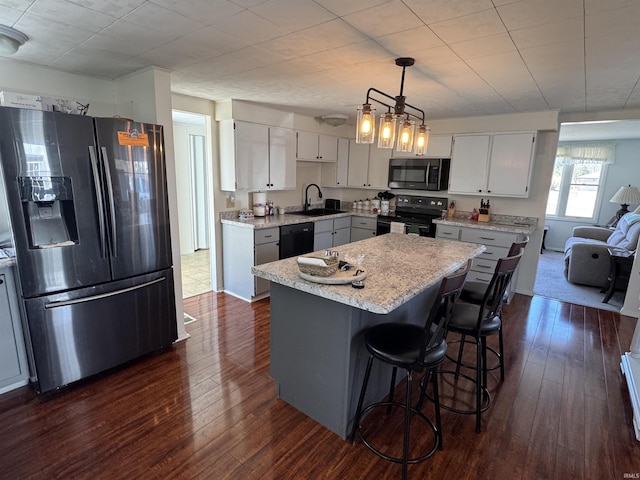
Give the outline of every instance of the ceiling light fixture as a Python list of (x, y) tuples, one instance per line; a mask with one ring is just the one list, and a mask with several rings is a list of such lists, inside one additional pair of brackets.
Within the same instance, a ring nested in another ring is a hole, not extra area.
[[(402, 152), (414, 152), (418, 155), (424, 155), (428, 145), (429, 129), (425, 124), (425, 116), (424, 111), (407, 103), (406, 98), (403, 94), (405, 74), (406, 67), (411, 66), (415, 63), (415, 59), (408, 57), (402, 57), (395, 60), (396, 65), (403, 68), (399, 95), (394, 97), (374, 88), (368, 88), (366, 102), (357, 111), (357, 122), (356, 143), (374, 143), (375, 135), (375, 108), (371, 105), (372, 101), (387, 107), (388, 111), (380, 115), (380, 124), (378, 138), (378, 148), (393, 148), (396, 136), (396, 120), (403, 117), (399, 122), (399, 131), (397, 137), (396, 150)], [(372, 92), (396, 103), (392, 104), (387, 100), (383, 101), (370, 95)], [(411, 117), (421, 121), (416, 135), (416, 123)], [(407, 110), (412, 110), (416, 113)]]
[(0, 24), (0, 55), (6, 56), (11, 55), (17, 52), (20, 46), (21, 46), (29, 39), (28, 36), (13, 28)]
[(335, 127), (343, 125), (347, 122), (349, 116), (341, 114), (328, 114), (321, 117), (324, 123)]

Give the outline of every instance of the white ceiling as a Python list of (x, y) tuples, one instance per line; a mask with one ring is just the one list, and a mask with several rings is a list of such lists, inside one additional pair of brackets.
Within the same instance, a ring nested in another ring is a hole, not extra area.
[(0, 0), (0, 21), (27, 34), (31, 39), (11, 58), (74, 73), (114, 79), (151, 65), (171, 70), (173, 92), (216, 100), (232, 98), (262, 103), (313, 116), (331, 113), (349, 114), (352, 123), (356, 106), (365, 101), (367, 88), (375, 87), (395, 97), (399, 92), (401, 69), (394, 64), (395, 57), (412, 56), (417, 62), (407, 70), (405, 86), (406, 101), (426, 111), (427, 119), (499, 114), (557, 109), (564, 113), (632, 109), (640, 108), (640, 0), (163, 0)]

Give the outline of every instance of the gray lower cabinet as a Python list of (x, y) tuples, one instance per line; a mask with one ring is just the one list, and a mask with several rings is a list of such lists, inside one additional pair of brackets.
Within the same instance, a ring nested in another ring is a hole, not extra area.
[(376, 235), (377, 217), (351, 216), (351, 242), (353, 242), (369, 238)]
[(318, 220), (314, 222), (314, 251), (327, 249), (349, 243), (351, 238), (351, 217), (347, 216), (333, 219)]
[(22, 330), (20, 310), (11, 266), (0, 268), (0, 394), (27, 384), (29, 376), (24, 339)]
[[(255, 265), (258, 265), (275, 261), (279, 259), (279, 228), (270, 228), (262, 230), (256, 230), (254, 236), (254, 245)], [(268, 292), (270, 288), (270, 282), (264, 278), (254, 277), (255, 283), (255, 296)]]
[(250, 301), (261, 295), (263, 295), (269, 291), (269, 281), (255, 277), (251, 271), (251, 267), (258, 264), (268, 263), (279, 259), (279, 227), (259, 229), (241, 227), (224, 223), (223, 228), (223, 257), (224, 291), (237, 297)]
[[(437, 224), (436, 236), (439, 238), (445, 238), (465, 242), (476, 243), (485, 245), (486, 251), (474, 258), (472, 266), (466, 281), (483, 283), (488, 285), (493, 275), (498, 259), (506, 257), (510, 248), (513, 243), (522, 239), (522, 235), (516, 233), (495, 231), (472, 227), (462, 227)], [(509, 301), (515, 292), (515, 288), (517, 284), (517, 270), (509, 286), (508, 291)]]

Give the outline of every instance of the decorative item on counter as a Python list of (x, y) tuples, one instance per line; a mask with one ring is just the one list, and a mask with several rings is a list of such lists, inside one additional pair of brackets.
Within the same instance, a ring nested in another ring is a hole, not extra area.
[(274, 203), (273, 201), (269, 201), (269, 215), (271, 216), (275, 215), (275, 210)]
[(455, 215), (455, 201), (453, 200), (451, 200), (448, 207), (448, 216), (449, 218), (453, 218)]
[(380, 199), (376, 197), (374, 197), (371, 201), (371, 208), (373, 213), (377, 213), (380, 209)]
[(284, 215), (286, 210), (285, 211), (285, 207), (278, 206), (277, 209), (279, 215)]
[(381, 199), (380, 209), (380, 213), (384, 214), (388, 214), (390, 206), (390, 200), (395, 197), (395, 195), (387, 191), (383, 191), (385, 192), (378, 192), (377, 197)]
[(477, 220), (480, 222), (489, 222), (490, 218), (490, 209), (489, 198), (485, 203), (483, 199), (481, 199), (479, 213), (478, 211), (478, 216)]
[(239, 213), (239, 218), (242, 219), (252, 219), (254, 218), (254, 214), (253, 210), (241, 210)]
[(266, 192), (253, 192), (253, 214), (257, 217), (264, 217), (266, 213), (267, 203), (266, 196)]
[(469, 220), (478, 220), (478, 215), (479, 217), (478, 210), (475, 208), (474, 208), (472, 213), (469, 214), (468, 217)]
[(369, 210), (370, 208), (370, 201), (367, 197), (367, 199), (363, 201), (363, 209), (365, 210)]
[(357, 201), (353, 201), (352, 204), (352, 209), (355, 210), (357, 209)]
[(306, 256), (304, 257), (298, 257), (298, 265), (300, 272), (314, 276), (327, 277), (337, 272), (339, 261), (339, 256), (332, 256), (316, 257)]
[(361, 210), (363, 207), (363, 202), (362, 200), (358, 200), (357, 203), (357, 208)]

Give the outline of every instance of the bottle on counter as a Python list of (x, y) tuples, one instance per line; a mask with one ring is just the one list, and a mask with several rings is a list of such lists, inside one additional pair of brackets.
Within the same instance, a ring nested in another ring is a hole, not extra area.
[(271, 216), (275, 215), (274, 201), (269, 201), (269, 215)]
[(453, 218), (455, 214), (455, 201), (452, 200), (449, 205), (448, 208), (448, 218)]

